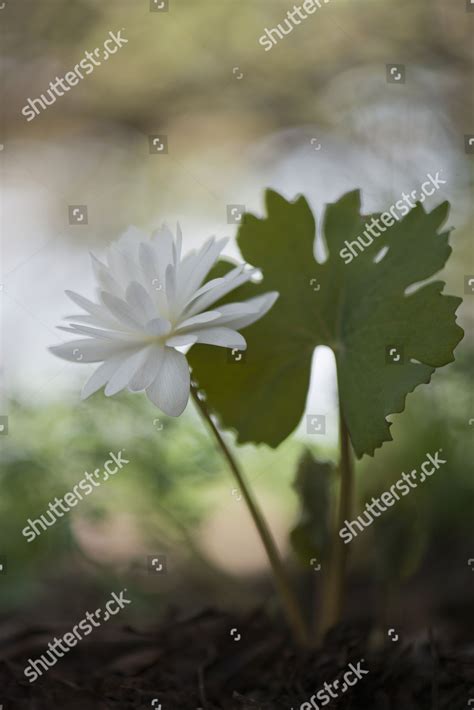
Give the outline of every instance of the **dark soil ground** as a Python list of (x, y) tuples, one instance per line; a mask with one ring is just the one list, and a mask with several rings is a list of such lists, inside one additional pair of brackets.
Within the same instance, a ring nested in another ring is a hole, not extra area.
[(361, 667), (370, 671), (353, 686), (325, 707), (351, 710), (464, 710), (474, 704), (474, 644), (448, 642), (432, 630), (409, 640), (400, 637), (396, 641), (363, 625), (339, 626), (331, 631), (320, 648), (306, 652), (296, 649), (283, 625), (260, 611), (244, 618), (209, 610), (185, 619), (171, 619), (158, 629), (144, 632), (117, 624), (104, 626), (73, 649), (48, 672), (31, 685), (23, 673), (27, 660), (41, 655), (52, 638), (66, 633), (72, 627), (60, 624), (20, 630), (11, 619), (0, 626), (0, 706), (5, 710), (88, 710), (128, 709), (191, 710), (296, 710), (328, 682), (341, 678), (349, 664), (364, 660)]

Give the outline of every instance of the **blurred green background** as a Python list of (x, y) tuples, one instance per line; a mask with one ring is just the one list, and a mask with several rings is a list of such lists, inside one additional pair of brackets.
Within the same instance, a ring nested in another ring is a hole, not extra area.
[[(125, 580), (141, 603), (134, 608), (159, 614), (171, 603), (191, 609), (210, 604), (249, 606), (272, 597), (266, 561), (229, 473), (191, 407), (177, 422), (164, 418), (140, 395), (79, 402), (79, 389), (87, 371), (56, 361), (46, 350), (59, 337), (55, 327), (70, 308), (63, 294), (65, 287), (90, 295), (89, 248), (98, 253), (132, 223), (145, 228), (180, 218), (187, 248), (213, 234), (235, 236), (235, 226), (227, 223), (227, 204), (240, 204), (261, 213), (263, 190), (270, 185), (290, 198), (303, 191), (320, 217), (323, 205), (350, 189), (361, 187), (366, 210), (384, 209), (423, 181), (427, 172), (442, 170), (448, 184), (427, 202), (429, 210), (444, 199), (450, 199), (453, 254), (443, 275), (447, 292), (466, 297), (457, 317), (467, 334), (457, 351), (457, 361), (435, 374), (432, 383), (409, 396), (406, 412), (393, 418), (393, 441), (358, 464), (358, 506), (389, 487), (405, 469), (419, 465), (427, 452), (443, 447), (449, 464), (353, 543), (352, 575), (374, 581), (380, 599), (428, 569), (421, 602), (411, 604), (412, 615), (440, 610), (452, 592), (471, 582), (467, 560), (474, 551), (472, 535), (473, 479), (472, 297), (464, 292), (464, 275), (473, 273), (472, 155), (465, 152), (465, 136), (474, 133), (472, 98), (473, 13), (467, 12), (465, 0), (358, 0), (331, 0), (266, 54), (257, 41), (265, 29), (279, 24), (293, 5), (281, 0), (170, 0), (169, 13), (153, 13), (146, 1), (51, 0), (8, 4), (1, 14), (3, 103), (1, 108), (2, 258), (2, 410), (9, 418), (9, 434), (0, 438), (0, 554), (8, 571), (0, 576), (1, 609), (50, 607), (53, 614), (67, 613), (78, 593), (96, 595)], [(337, 460), (337, 409), (333, 361), (327, 353), (318, 353), (306, 411), (328, 414), (328, 437), (306, 438), (302, 429), (276, 451), (248, 446), (239, 451), (244, 466), (293, 571), (314, 582), (315, 571), (297, 562), (289, 545), (289, 533), (298, 520), (299, 504), (293, 485), (299, 459), (308, 447), (319, 459)], [(125, 448), (131, 463), (30, 545), (20, 533), (29, 517), (37, 518), (56, 496), (61, 496), (118, 450)], [(62, 76), (113, 32), (121, 29), (129, 44), (29, 124), (20, 113), (28, 98), (38, 97), (56, 76)], [(147, 555), (167, 554), (168, 575), (147, 575)], [(386, 64), (405, 64), (407, 81), (402, 86), (386, 83)], [(148, 137), (157, 133), (168, 136), (168, 155), (150, 155)], [(68, 223), (68, 205), (87, 205), (88, 225)], [(226, 253), (239, 255), (233, 242)]]

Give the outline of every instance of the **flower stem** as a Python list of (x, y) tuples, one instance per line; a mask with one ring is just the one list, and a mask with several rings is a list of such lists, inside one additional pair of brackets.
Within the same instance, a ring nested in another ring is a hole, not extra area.
[(252, 494), (234, 457), (224, 441), (220, 433), (215, 425), (205, 404), (199, 397), (197, 388), (192, 383), (191, 393), (196, 405), (212, 432), (233, 473), (247, 505), (264, 547), (274, 574), (274, 580), (280, 596), (296, 641), (302, 645), (309, 644), (306, 626), (298, 604), (288, 579), (287, 574), (281, 559), (272, 535), (260, 509), (254, 500)]
[(339, 536), (339, 532), (344, 525), (346, 519), (350, 519), (353, 503), (354, 475), (349, 434), (342, 411), (340, 406), (340, 462), (339, 466), (340, 480), (338, 503), (331, 544), (331, 552), (330, 565), (323, 602), (323, 611), (320, 632), (320, 636), (340, 620), (344, 601), (344, 590), (348, 558), (348, 547)]

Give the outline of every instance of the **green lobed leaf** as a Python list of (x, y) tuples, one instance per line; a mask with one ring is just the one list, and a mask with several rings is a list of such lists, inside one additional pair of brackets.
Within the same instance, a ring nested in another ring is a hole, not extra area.
[[(329, 258), (323, 263), (318, 263), (313, 256), (316, 223), (307, 202), (302, 196), (290, 203), (277, 193), (270, 190), (266, 192), (267, 217), (261, 219), (249, 214), (244, 215), (238, 236), (238, 243), (244, 260), (262, 270), (264, 280), (258, 284), (247, 284), (227, 296), (222, 302), (239, 301), (274, 289), (281, 294), (270, 312), (261, 320), (244, 330), (248, 346), (245, 362), (231, 363), (226, 352), (213, 346), (197, 345), (190, 350), (189, 359), (195, 376), (224, 425), (236, 429), (239, 442), (265, 443), (275, 448), (293, 431), (302, 417), (307, 396), (313, 350), (319, 345), (331, 346), (336, 356), (339, 391), (343, 412), (356, 455), (371, 454), (391, 437), (387, 415), (403, 411), (407, 394), (420, 384), (429, 382), (435, 369), (452, 361), (454, 349), (464, 334), (455, 321), (455, 312), (462, 299), (441, 294), (445, 282), (435, 281), (421, 286), (407, 296), (405, 289), (429, 278), (443, 267), (452, 250), (448, 245), (449, 231), (440, 232), (450, 206), (445, 202), (427, 214), (420, 203), (401, 220), (389, 228), (361, 254), (346, 264), (339, 254), (346, 240), (351, 241), (364, 232), (365, 225), (374, 215), (361, 215), (360, 191), (349, 192), (326, 208), (323, 231)], [(404, 348), (404, 364), (387, 364), (386, 348), (393, 345)], [(373, 259), (385, 245), (389, 250), (377, 264)], [(224, 272), (230, 266), (221, 264), (212, 277)]]

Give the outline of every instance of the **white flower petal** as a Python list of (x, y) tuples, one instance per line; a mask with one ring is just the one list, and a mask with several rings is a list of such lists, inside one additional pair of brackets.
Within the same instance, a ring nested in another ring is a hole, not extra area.
[(101, 262), (92, 254), (90, 254), (92, 262), (93, 269), (101, 290), (106, 291), (116, 296), (121, 297), (123, 293), (123, 290), (111, 274), (105, 265)]
[(173, 235), (167, 225), (164, 224), (154, 232), (152, 236), (151, 244), (156, 256), (156, 263), (158, 270), (158, 276), (163, 284), (168, 265), (173, 263)]
[[(75, 304), (82, 308), (96, 319), (96, 324), (108, 327), (114, 327), (118, 325), (118, 321), (112, 316), (107, 311), (103, 306), (104, 305), (97, 304), (84, 297), (79, 294), (66, 289), (65, 293)], [(70, 320), (74, 318), (74, 316), (69, 316)]]
[(64, 317), (64, 319), (75, 323), (80, 323), (94, 326), (98, 327), (98, 320), (95, 316), (88, 314), (85, 315), (81, 314), (72, 314)]
[(143, 230), (133, 225), (128, 227), (118, 240), (117, 243), (117, 247), (128, 257), (137, 261), (137, 255), (140, 242), (147, 242), (150, 236)]
[(184, 411), (189, 397), (190, 387), (190, 378), (189, 367), (185, 356), (172, 348), (166, 347), (164, 353), (158, 372), (153, 382), (146, 390), (147, 395), (151, 401), (167, 415), (177, 417)]
[(136, 313), (142, 314), (143, 322), (149, 321), (155, 318), (159, 315), (153, 301), (148, 292), (140, 283), (133, 281), (128, 287), (126, 293), (126, 299), (128, 303)]
[(66, 290), (65, 293), (74, 303), (85, 310), (91, 314), (97, 315), (101, 315), (103, 310), (99, 304), (96, 304), (85, 297), (75, 292), (70, 290)]
[(232, 304), (227, 304), (218, 308), (222, 315), (215, 323), (215, 325), (225, 325), (234, 329), (239, 330), (250, 325), (264, 316), (274, 304), (279, 296), (279, 292), (269, 292), (250, 299), (244, 302)]
[(108, 381), (124, 360), (126, 356), (123, 354), (109, 359), (100, 365), (93, 373), (83, 386), (81, 394), (81, 399), (86, 399), (104, 386)]
[(177, 241), (173, 241), (173, 262), (176, 268), (181, 261), (182, 241), (182, 233), (181, 228), (179, 222), (177, 223), (176, 240)]
[(136, 343), (143, 340), (143, 335), (138, 333), (129, 333), (98, 329), (93, 327), (71, 324), (71, 327), (58, 326), (58, 329), (67, 332), (75, 334), (87, 335), (102, 340), (128, 341)]
[(198, 339), (197, 336), (192, 333), (183, 333), (185, 334), (174, 335), (170, 337), (166, 340), (166, 345), (170, 347), (182, 347), (196, 343)]
[(185, 329), (188, 329), (193, 326), (202, 324), (206, 324), (210, 322), (214, 321), (219, 318), (220, 314), (219, 311), (207, 311), (191, 317), (179, 323), (180, 324), (176, 327), (176, 331), (180, 332)]
[(154, 280), (159, 280), (159, 272), (157, 264), (155, 251), (150, 243), (145, 242), (140, 244), (139, 249), (139, 259), (141, 267), (147, 279), (147, 285), (152, 285)]
[(104, 316), (103, 318), (88, 314), (86, 315), (77, 314), (65, 316), (65, 320), (71, 321), (71, 325), (80, 324), (89, 325), (96, 328), (114, 331), (124, 334), (125, 335), (131, 331), (114, 318), (112, 318), (109, 314), (105, 315), (106, 311), (104, 307)]
[(143, 361), (144, 356), (143, 349), (133, 353), (127, 358), (121, 364), (110, 378), (104, 391), (106, 396), (113, 396), (127, 387), (129, 383), (136, 373)]
[(247, 342), (237, 330), (258, 320), (273, 304), (278, 294), (268, 293), (243, 302), (230, 303), (211, 310), (210, 306), (227, 294), (252, 278), (254, 272), (243, 265), (234, 268), (224, 276), (203, 283), (227, 241), (211, 239), (198, 251), (181, 256), (181, 229), (178, 223), (176, 241), (166, 225), (159, 229), (148, 242), (137, 229), (131, 230), (107, 251), (108, 266), (91, 256), (98, 286), (99, 303), (94, 302), (70, 291), (69, 298), (86, 312), (68, 318), (68, 326), (59, 329), (88, 337), (50, 348), (53, 353), (72, 362), (104, 362), (91, 376), (82, 390), (84, 398), (104, 386), (106, 395), (110, 396), (127, 387), (131, 391), (145, 390), (149, 398), (168, 415), (177, 416), (183, 411), (189, 398), (190, 376), (186, 357), (175, 349), (202, 343), (244, 350)]
[(155, 378), (158, 372), (161, 360), (164, 354), (164, 346), (153, 345), (146, 348), (143, 352), (143, 358), (135, 373), (128, 383), (128, 389), (133, 392), (146, 390), (151, 384)]
[(136, 310), (134, 309), (126, 302), (114, 295), (106, 292), (101, 292), (101, 297), (104, 304), (110, 312), (114, 316), (123, 324), (126, 325), (133, 330), (139, 330), (143, 328), (144, 321), (140, 320), (140, 316)]
[(173, 320), (178, 314), (179, 308), (176, 297), (177, 287), (176, 274), (176, 270), (173, 264), (169, 264), (166, 270), (165, 281), (165, 289), (168, 307), (168, 317)]
[(222, 283), (211, 289), (195, 300), (186, 307), (186, 314), (190, 316), (207, 309), (211, 305), (231, 291), (250, 280), (256, 271), (244, 271), (240, 270), (235, 276), (228, 275), (223, 279)]
[(223, 327), (212, 327), (208, 328), (198, 329), (189, 332), (197, 337), (197, 343), (214, 345), (234, 349), (245, 350), (247, 346), (245, 339), (241, 334), (234, 330)]
[(130, 283), (130, 281), (136, 281), (141, 282), (143, 275), (135, 257), (137, 246), (131, 253), (129, 248), (126, 252), (118, 248), (118, 244), (112, 244), (107, 250), (107, 262), (109, 266), (109, 272), (116, 282), (121, 286)]
[(192, 295), (185, 305), (186, 307), (189, 305), (200, 296), (208, 291), (213, 288), (224, 283), (224, 277), (218, 277), (207, 282), (196, 291)]
[(61, 358), (71, 362), (84, 363), (101, 362), (111, 357), (131, 350), (136, 349), (136, 345), (121, 341), (113, 341), (97, 340), (93, 338), (87, 338), (65, 343), (48, 348), (51, 352)]
[(165, 287), (164, 276), (160, 276), (160, 272), (157, 262), (157, 256), (154, 249), (150, 243), (141, 243), (139, 250), (139, 260), (145, 279), (144, 285), (157, 307), (159, 315), (165, 316), (168, 312), (168, 304), (165, 291)]
[(147, 335), (160, 337), (169, 333), (171, 329), (171, 324), (169, 320), (161, 318), (155, 318), (146, 323), (145, 327), (145, 331)]
[(194, 292), (199, 288), (217, 259), (229, 239), (225, 238), (217, 241), (212, 237), (194, 257), (194, 262), (190, 262), (187, 266), (186, 270), (182, 269), (180, 275), (180, 306), (183, 308), (187, 301), (192, 297)]
[(133, 269), (133, 262), (127, 259), (123, 253), (118, 249), (116, 245), (112, 245), (107, 250), (107, 260), (110, 273), (117, 283), (121, 285), (126, 284), (135, 276)]

